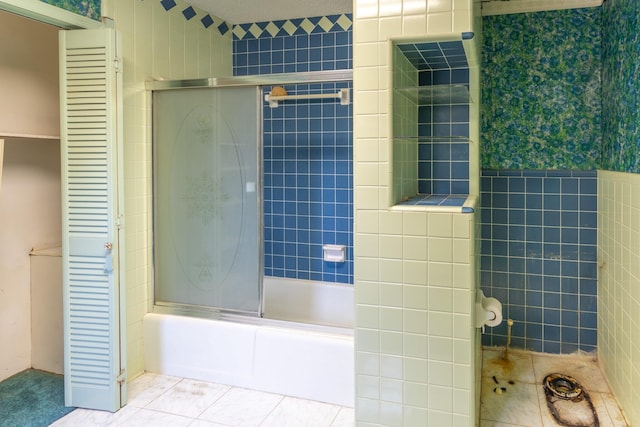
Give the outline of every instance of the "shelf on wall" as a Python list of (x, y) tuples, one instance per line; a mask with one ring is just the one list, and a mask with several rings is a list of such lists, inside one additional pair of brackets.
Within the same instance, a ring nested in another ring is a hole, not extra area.
[(423, 194), (418, 194), (392, 206), (392, 210), (428, 211), (441, 212), (462, 213), (469, 214), (475, 211), (477, 203), (477, 197), (473, 195), (467, 195), (463, 194), (455, 195)]
[(468, 85), (460, 84), (448, 84), (444, 85), (421, 86), (402, 88), (395, 88), (394, 91), (408, 97), (419, 105), (438, 105), (461, 104), (467, 104), (471, 102), (470, 94)]

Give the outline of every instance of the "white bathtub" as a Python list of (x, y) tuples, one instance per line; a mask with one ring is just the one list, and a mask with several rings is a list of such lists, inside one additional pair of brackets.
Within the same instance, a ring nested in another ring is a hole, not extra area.
[[(265, 319), (256, 319), (247, 323), (154, 313), (145, 316), (143, 329), (145, 369), (150, 372), (209, 381), (353, 407), (354, 399), (353, 287), (347, 286), (285, 279), (281, 280), (269, 278), (265, 280)], [(307, 313), (316, 314), (315, 325), (291, 322), (309, 321)], [(266, 319), (270, 315), (279, 320)], [(294, 309), (287, 312), (286, 307)]]

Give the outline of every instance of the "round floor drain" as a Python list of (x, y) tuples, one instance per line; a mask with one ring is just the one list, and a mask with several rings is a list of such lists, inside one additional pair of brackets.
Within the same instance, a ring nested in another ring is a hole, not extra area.
[(584, 394), (583, 390), (579, 383), (573, 378), (567, 375), (557, 373), (553, 373), (546, 376), (543, 383), (546, 390), (558, 397), (562, 399), (573, 400), (581, 400)]

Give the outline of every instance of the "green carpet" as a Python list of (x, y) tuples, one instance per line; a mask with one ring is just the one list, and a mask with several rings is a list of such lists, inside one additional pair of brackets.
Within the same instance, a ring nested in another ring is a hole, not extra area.
[(63, 376), (42, 371), (31, 369), (19, 373), (5, 380), (0, 383), (0, 426), (5, 427), (45, 427), (75, 409), (64, 405), (64, 380)]

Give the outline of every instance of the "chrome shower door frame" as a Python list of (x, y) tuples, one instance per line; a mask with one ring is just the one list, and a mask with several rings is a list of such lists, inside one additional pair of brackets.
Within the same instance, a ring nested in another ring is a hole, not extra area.
[[(152, 281), (153, 306), (152, 310), (157, 313), (176, 314), (208, 318), (228, 318), (237, 319), (238, 315), (242, 317), (262, 317), (264, 306), (263, 300), (264, 244), (263, 232), (264, 228), (263, 220), (264, 216), (263, 181), (263, 109), (265, 104), (263, 86), (269, 86), (295, 84), (352, 81), (353, 75), (351, 70), (337, 70), (333, 71), (246, 76), (169, 81), (162, 80), (146, 82), (146, 89), (150, 92), (152, 109), (154, 104), (153, 99), (155, 93), (166, 91), (211, 88), (254, 87), (259, 98), (257, 116), (257, 139), (256, 144), (257, 156), (257, 177), (256, 190), (257, 194), (258, 260), (258, 307), (257, 311), (232, 309), (196, 304), (187, 304), (169, 301), (159, 301), (157, 297), (156, 286), (157, 267), (155, 262), (157, 249), (155, 244), (156, 216), (156, 166), (155, 151), (153, 157), (153, 225), (154, 235), (152, 239), (153, 243), (153, 271), (154, 277)], [(151, 112), (153, 117), (155, 122), (155, 113)], [(155, 130), (155, 123), (151, 129)]]

